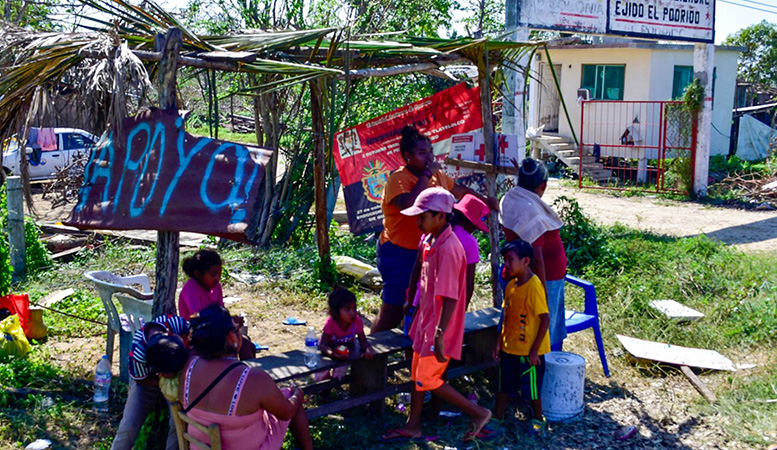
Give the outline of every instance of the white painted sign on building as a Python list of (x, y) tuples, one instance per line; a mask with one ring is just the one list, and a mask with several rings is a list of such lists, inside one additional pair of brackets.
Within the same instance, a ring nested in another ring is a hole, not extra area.
[(686, 40), (712, 43), (714, 39), (714, 0), (641, 0), (637, 1), (621, 0), (609, 0), (609, 16), (608, 31), (612, 34), (620, 34), (631, 36), (676, 40)]
[(533, 28), (593, 34), (605, 34), (607, 21), (607, 5), (606, 0), (522, 0), (522, 21)]
[(611, 35), (620, 35), (656, 39), (679, 40), (710, 43), (714, 42), (714, 0), (518, 0), (521, 15), (520, 22), (531, 28), (592, 34)]

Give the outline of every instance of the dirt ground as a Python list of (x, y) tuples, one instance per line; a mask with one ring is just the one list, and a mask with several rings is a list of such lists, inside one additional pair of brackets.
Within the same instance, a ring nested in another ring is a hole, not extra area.
[[(625, 362), (620, 349), (607, 348), (612, 378), (603, 376), (592, 332), (572, 334), (565, 348), (586, 357), (586, 415), (577, 423), (554, 426), (549, 448), (626, 448), (733, 449), (758, 447), (729, 441), (723, 430), (736, 425), (722, 422), (718, 415), (698, 415), (699, 396), (682, 376), (649, 376)], [(617, 222), (636, 228), (673, 236), (693, 236), (701, 233), (747, 251), (777, 251), (777, 212), (749, 211), (708, 207), (693, 203), (678, 202), (646, 197), (617, 197), (603, 192), (583, 191), (563, 186), (554, 180), (547, 190), (546, 199), (550, 204), (560, 194), (577, 199), (584, 212), (599, 223), (610, 224)], [(244, 313), (247, 317), (249, 334), (255, 342), (269, 346), (272, 353), (287, 351), (301, 347), (306, 328), (281, 325), (281, 320), (288, 316), (303, 318), (320, 331), (326, 318), (325, 311), (312, 311), (299, 305), (291, 306), (292, 295), (264, 283), (252, 286), (231, 280), (225, 282), (225, 296), (242, 298), (228, 307), (235, 313)], [(104, 337), (63, 342), (51, 342), (52, 359), (72, 368), (81, 368), (85, 378), (89, 375), (104, 345)], [(37, 195), (38, 221), (54, 223), (66, 218), (70, 207), (53, 209)], [(713, 390), (726, 388), (730, 374), (713, 373), (704, 375), (704, 380)], [(637, 434), (626, 442), (615, 441), (613, 434), (619, 427), (632, 425), (637, 428)], [(759, 355), (758, 361), (775, 363), (773, 356)], [(373, 318), (374, 311), (363, 311), (367, 323)], [(741, 360), (733, 357), (735, 363), (745, 362), (746, 355), (741, 355)], [(370, 304), (375, 304), (374, 294), (363, 294), (373, 300)], [(773, 442), (777, 441), (776, 435), (767, 439)], [(740, 370), (734, 377), (746, 375)], [(118, 361), (113, 372), (118, 374)]]

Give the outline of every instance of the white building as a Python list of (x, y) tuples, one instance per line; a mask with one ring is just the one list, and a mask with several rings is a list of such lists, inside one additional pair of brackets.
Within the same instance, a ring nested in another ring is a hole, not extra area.
[[(621, 43), (586, 45), (566, 45), (550, 47), (549, 52), (569, 114), (569, 123), (562, 109), (549, 67), (549, 61), (544, 52), (538, 52), (532, 64), (533, 78), (530, 82), (527, 127), (545, 126), (544, 130), (572, 140), (573, 132), (580, 138), (581, 128), (581, 105), (577, 97), (588, 94), (591, 99), (628, 102), (667, 101), (681, 97), (684, 89), (693, 79), (694, 46), (689, 45), (634, 41)], [(710, 155), (728, 155), (732, 115), (735, 99), (737, 60), (741, 47), (716, 46), (714, 59), (713, 108)], [(636, 110), (626, 113), (620, 108), (621, 121), (645, 123), (650, 118)], [(616, 140), (622, 136), (624, 126), (613, 125), (611, 132)], [(649, 131), (643, 138), (650, 141)]]

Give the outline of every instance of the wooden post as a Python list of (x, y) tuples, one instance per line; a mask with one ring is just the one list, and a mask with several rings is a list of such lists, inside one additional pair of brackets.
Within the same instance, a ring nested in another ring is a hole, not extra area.
[[(310, 81), (311, 108), (313, 131), (314, 155), (314, 177), (316, 232), (316, 240), (321, 264), (326, 268), (330, 265), (330, 246), (328, 233), (326, 187), (326, 172), (325, 145), (324, 122), (322, 104), (322, 92), (318, 79)], [(328, 273), (325, 269), (322, 273), (325, 277)]]
[[(493, 117), (489, 78), (490, 74), (487, 59), (487, 44), (484, 44), (484, 51), (479, 56), (477, 61), (478, 71), (478, 82), (480, 90), (480, 96), (486, 164), (495, 165), (494, 153), (495, 142)], [(489, 216), (489, 231), (491, 255), (492, 293), (494, 306), (501, 307), (502, 303), (502, 294), (499, 282), (499, 269), (500, 263), (499, 244), (499, 226), (497, 213), (492, 211)], [(488, 172), (485, 174), (486, 180), (487, 194), (492, 197), (496, 197), (496, 172)]]
[(7, 231), (9, 240), (10, 259), (13, 270), (13, 279), (17, 280), (24, 276), (26, 269), (26, 251), (24, 222), (23, 197), (21, 177), (17, 176), (9, 176), (6, 181), (8, 218), (8, 227)]
[[(177, 309), (175, 298), (177, 283), (179, 256), (179, 232), (158, 231), (155, 282), (155, 291), (153, 309), (153, 315), (168, 314), (176, 314)], [(179, 29), (173, 28), (168, 31), (164, 43), (163, 55), (158, 67), (159, 79), (159, 92), (160, 108), (164, 110), (168, 109), (177, 108), (176, 87), (176, 75), (178, 64), (178, 57), (182, 44), (182, 34)]]

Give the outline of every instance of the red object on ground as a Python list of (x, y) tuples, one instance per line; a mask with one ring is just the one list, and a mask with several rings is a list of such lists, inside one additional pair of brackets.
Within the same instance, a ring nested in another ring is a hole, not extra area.
[(27, 293), (22, 294), (11, 294), (1, 297), (0, 298), (0, 309), (7, 308), (12, 314), (16, 314), (19, 318), (20, 324), (24, 331), (25, 335), (29, 337), (29, 298)]

